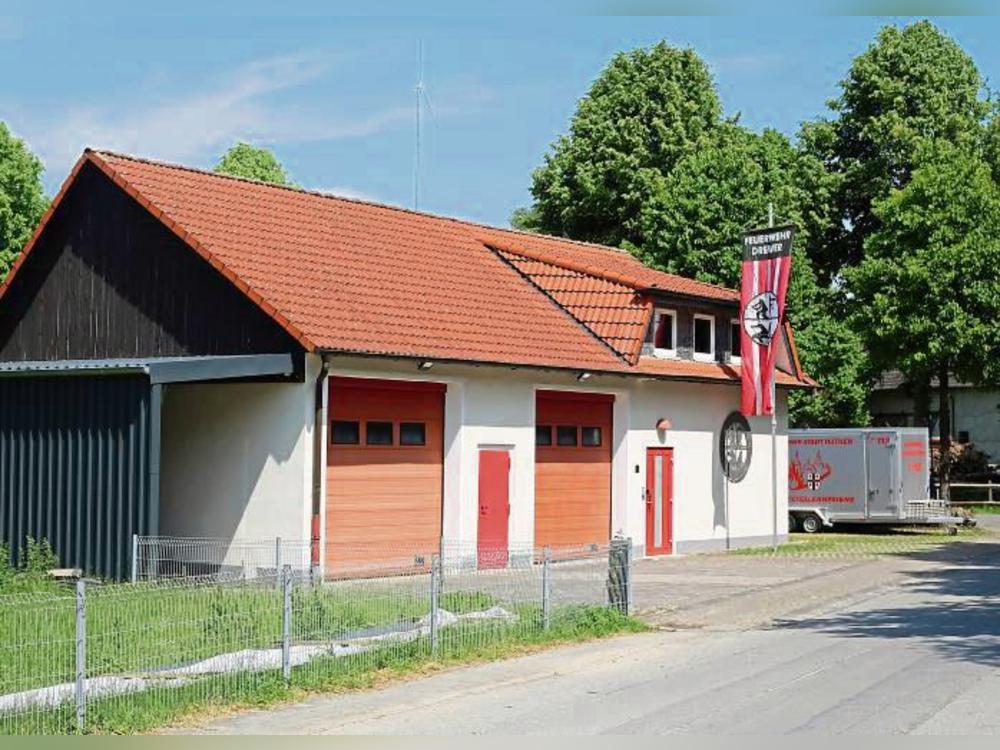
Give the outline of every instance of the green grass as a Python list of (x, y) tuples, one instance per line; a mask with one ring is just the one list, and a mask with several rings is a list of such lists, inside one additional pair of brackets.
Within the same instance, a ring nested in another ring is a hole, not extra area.
[[(280, 640), (282, 617), (281, 591), (268, 586), (215, 587), (135, 585), (89, 586), (87, 596), (87, 661), (90, 674), (129, 674), (189, 662), (227, 652), (274, 647)], [(58, 683), (72, 679), (75, 632), (75, 601), (69, 590), (60, 595), (16, 597), (0, 609), (0, 694)], [(390, 586), (359, 591), (357, 587), (298, 587), (292, 592), (297, 637), (307, 640), (413, 622), (428, 612), (426, 595)], [(482, 606), (487, 601), (482, 594), (454, 592), (441, 597), (441, 607), (460, 613)]]
[[(516, 620), (465, 620), (440, 630), (439, 650), (432, 661), (427, 638), (381, 644), (366, 652), (342, 657), (320, 656), (294, 669), (292, 684), (287, 687), (275, 670), (204, 675), (162, 683), (149, 690), (89, 702), (87, 731), (122, 733), (147, 731), (194, 712), (286, 700), (309, 691), (334, 691), (371, 686), (386, 678), (409, 674), (437, 665), (496, 658), (549, 643), (595, 637), (643, 628), (635, 621), (600, 605), (555, 607), (547, 631), (541, 628), (541, 610), (536, 604), (511, 604), (479, 589), (443, 592), (438, 605), (456, 615), (502, 606), (517, 616)], [(168, 584), (90, 585), (86, 594), (87, 677), (108, 675), (141, 678), (205, 658), (250, 649), (274, 649), (281, 645), (282, 597), (278, 588), (252, 582), (235, 586)], [(300, 645), (340, 643), (412, 628), (428, 611), (427, 580), (402, 578), (382, 581), (350, 581), (320, 586), (297, 585), (292, 594), (292, 642)], [(0, 597), (0, 695), (74, 681), (75, 628), (75, 598), (71, 589), (63, 588), (54, 593), (42, 592)], [(72, 704), (57, 708), (20, 717), (0, 716), (0, 733), (74, 732), (75, 718)]]
[(965, 505), (964, 508), (971, 511), (977, 515), (983, 514), (988, 515), (993, 515), (1000, 514), (1000, 505)]
[(883, 528), (858, 531), (831, 530), (815, 534), (792, 534), (788, 543), (780, 545), (775, 551), (770, 547), (757, 547), (737, 550), (731, 554), (748, 556), (833, 557), (901, 555), (923, 551), (943, 545), (991, 535), (987, 530), (976, 528), (961, 528), (956, 536), (949, 535), (946, 530), (936, 527), (901, 527), (887, 529)]
[[(646, 628), (637, 621), (605, 607), (582, 605), (554, 607), (548, 630), (542, 629), (540, 609), (532, 604), (508, 607), (519, 616), (516, 622), (490, 621), (464, 621), (440, 631), (438, 652), (432, 657), (427, 637), (345, 657), (321, 656), (293, 669), (291, 684), (286, 686), (277, 670), (208, 675), (183, 684), (89, 702), (87, 732), (135, 734), (194, 717), (202, 717), (244, 706), (260, 706), (300, 698), (311, 693), (363, 689), (446, 666), (501, 658), (557, 643), (601, 637), (622, 632), (639, 632)], [(221, 607), (244, 634), (273, 646), (276, 641), (268, 592), (246, 592), (244, 601), (225, 600)], [(0, 717), (0, 733), (74, 733), (75, 717), (71, 704), (56, 709), (25, 717)], [(172, 638), (135, 646), (162, 657), (179, 652), (194, 653), (209, 644), (197, 637), (197, 627), (180, 626), (171, 632)], [(479, 610), (495, 604), (492, 596), (482, 592), (451, 592), (441, 603), (455, 612)], [(99, 650), (119, 641), (104, 629), (136, 613), (98, 614), (100, 629), (87, 644)], [(344, 621), (363, 628), (385, 617), (357, 607), (342, 609)], [(211, 605), (199, 600), (187, 603), (186, 615), (209, 616), (199, 624), (204, 628), (215, 628)], [(242, 649), (249, 645), (246, 640), (216, 632), (211, 637), (209, 653), (219, 654), (220, 635)], [(310, 641), (313, 624), (300, 610), (295, 610), (306, 626), (295, 631), (295, 642)], [(118, 675), (134, 658), (131, 654), (105, 653), (100, 659), (119, 659)], [(321, 600), (324, 617), (339, 617), (334, 598)], [(396, 611), (403, 617), (416, 616), (421, 611), (403, 606)], [(300, 606), (316, 605), (312, 594), (296, 603)], [(0, 674), (5, 674), (10, 664), (0, 664)], [(130, 626), (136, 632), (139, 623)]]

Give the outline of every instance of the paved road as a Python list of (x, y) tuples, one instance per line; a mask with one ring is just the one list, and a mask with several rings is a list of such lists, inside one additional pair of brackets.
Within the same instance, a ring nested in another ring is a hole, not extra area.
[(212, 733), (492, 734), (499, 733), (665, 734), (670, 733), (1000, 733), (1000, 543), (960, 544), (950, 553), (906, 570), (889, 584), (826, 607), (827, 611), (780, 620), (764, 627), (730, 630), (721, 625), (617, 638), (538, 654), (514, 660), (451, 671), (373, 692), (312, 699), (301, 704), (224, 719), (202, 729)]

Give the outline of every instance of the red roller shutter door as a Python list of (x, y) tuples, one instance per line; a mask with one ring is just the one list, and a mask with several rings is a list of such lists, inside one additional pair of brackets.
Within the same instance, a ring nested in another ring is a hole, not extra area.
[(326, 564), (331, 572), (363, 562), (405, 564), (429, 563), (429, 555), (437, 550), (441, 533), (442, 504), (444, 384), (331, 377), (329, 387), (328, 458), (326, 516)]
[(535, 541), (537, 545), (554, 547), (606, 542), (610, 538), (611, 494), (611, 454), (613, 395), (550, 391), (538, 391), (536, 399)]

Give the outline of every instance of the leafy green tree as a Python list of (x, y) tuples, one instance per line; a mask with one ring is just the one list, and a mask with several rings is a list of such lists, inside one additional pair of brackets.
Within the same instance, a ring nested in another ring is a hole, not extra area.
[(791, 417), (796, 424), (825, 425), (866, 424), (868, 368), (861, 341), (839, 315), (836, 294), (818, 285), (807, 250), (815, 236), (822, 236), (830, 219), (823, 202), (830, 195), (832, 184), (820, 161), (797, 150), (784, 136), (770, 129), (759, 135), (731, 123), (723, 123), (704, 145), (682, 158), (667, 178), (664, 191), (648, 202), (643, 211), (644, 247), (633, 250), (650, 265), (702, 280), (737, 287), (741, 281), (742, 235), (749, 226), (762, 226), (767, 220), (769, 203), (774, 206), (777, 224), (792, 223), (799, 228), (794, 247), (788, 302), (789, 317), (796, 331), (804, 369), (823, 383), (823, 389), (813, 394), (796, 393), (791, 400)]
[[(859, 338), (835, 315), (835, 295), (817, 285), (810, 258), (812, 244), (828, 235), (836, 218), (830, 203), (839, 180), (812, 151), (797, 148), (775, 130), (756, 135), (733, 120), (724, 120), (713, 83), (703, 62), (692, 52), (663, 45), (616, 55), (580, 103), (567, 135), (556, 142), (542, 167), (533, 174), (534, 205), (511, 216), (515, 227), (625, 247), (652, 267), (734, 287), (740, 282), (743, 231), (766, 223), (769, 203), (774, 203), (777, 221), (799, 226), (788, 305), (801, 345), (803, 365), (817, 379), (832, 386), (812, 395), (794, 396), (792, 421), (819, 424), (854, 424), (867, 422), (865, 394), (860, 375), (866, 363)], [(814, 342), (843, 356), (814, 355), (806, 346)]]
[(0, 122), (0, 282), (4, 278), (44, 213), (48, 204), (41, 182), (43, 167), (40, 161), (26, 146), (23, 141), (13, 136), (4, 123)]
[(248, 143), (241, 141), (232, 146), (223, 156), (215, 167), (215, 172), (281, 185), (290, 185), (291, 181), (285, 169), (271, 151), (262, 147), (256, 147)]
[(536, 229), (548, 233), (619, 246), (625, 241), (642, 247), (641, 212), (647, 201), (662, 190), (666, 174), (718, 124), (721, 107), (708, 67), (691, 49), (678, 49), (661, 42), (653, 47), (620, 53), (613, 58), (578, 105), (567, 135), (557, 140), (541, 167), (534, 172), (531, 191), (535, 199)]
[(939, 406), (942, 459), (940, 477), (943, 496), (947, 497), (951, 424), (950, 403), (950, 378), (955, 377), (977, 384), (1000, 385), (1000, 191), (988, 165), (976, 148), (936, 139), (917, 147), (910, 181), (873, 205), (879, 228), (865, 241), (863, 261), (845, 274), (857, 329), (863, 333), (874, 361), (885, 367), (896, 366), (913, 379), (934, 375), (939, 379)]
[(926, 20), (903, 27), (889, 26), (882, 29), (874, 43), (854, 60), (846, 77), (841, 83), (841, 95), (830, 103), (833, 118), (808, 125), (801, 138), (840, 180), (835, 200), (838, 221), (830, 225), (828, 234), (812, 254), (822, 280), (834, 279), (843, 267), (861, 263), (866, 240), (881, 226), (873, 204), (907, 183), (913, 169), (916, 150), (926, 138), (969, 147), (982, 137), (982, 125), (991, 107), (981, 96), (984, 82), (973, 60), (957, 43)]

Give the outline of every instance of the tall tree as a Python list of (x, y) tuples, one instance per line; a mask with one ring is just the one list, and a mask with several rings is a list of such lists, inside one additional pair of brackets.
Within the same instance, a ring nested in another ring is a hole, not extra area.
[(840, 96), (830, 102), (833, 118), (806, 126), (801, 141), (812, 148), (840, 180), (835, 200), (838, 221), (831, 225), (825, 239), (816, 245), (813, 257), (822, 280), (834, 279), (843, 267), (855, 265), (862, 260), (866, 239), (881, 226), (873, 205), (909, 181), (918, 145), (928, 138), (967, 147), (981, 139), (983, 121), (989, 111), (989, 103), (982, 98), (983, 80), (973, 60), (957, 43), (926, 20), (903, 27), (889, 26), (882, 29), (874, 43), (854, 60), (841, 86)]
[(531, 191), (535, 199), (535, 228), (545, 232), (619, 246), (624, 240), (641, 247), (642, 241), (640, 214), (645, 203), (662, 190), (664, 179), (679, 159), (686, 155), (719, 121), (721, 105), (707, 66), (691, 49), (678, 49), (663, 43), (650, 47), (617, 54), (578, 104), (567, 135), (560, 138), (533, 175)]
[(281, 185), (291, 185), (290, 179), (285, 169), (271, 151), (262, 147), (256, 147), (248, 143), (240, 141), (230, 148), (223, 156), (215, 167), (215, 172)]
[(907, 373), (937, 376), (942, 461), (939, 476), (943, 498), (948, 496), (951, 439), (950, 384), (952, 376), (977, 384), (1000, 385), (1000, 189), (979, 149), (936, 139), (917, 146), (910, 181), (873, 205), (879, 228), (866, 239), (862, 262), (845, 273), (858, 330), (863, 332), (875, 361), (886, 367), (895, 366)]
[(23, 142), (12, 134), (4, 123), (0, 122), (0, 282), (4, 279), (49, 204), (40, 181), (43, 167), (40, 161), (26, 146)]
[(722, 123), (711, 137), (680, 160), (665, 181), (664, 190), (645, 204), (642, 216), (644, 246), (633, 251), (652, 266), (702, 280), (734, 287), (740, 285), (743, 231), (766, 222), (769, 205), (774, 205), (777, 224), (794, 223), (799, 229), (795, 244), (788, 300), (789, 316), (797, 332), (805, 370), (822, 381), (824, 388), (813, 394), (795, 394), (790, 402), (793, 419), (798, 424), (820, 425), (867, 424), (867, 361), (861, 342), (838, 313), (836, 294), (818, 285), (807, 250), (816, 236), (823, 236), (829, 216), (823, 206), (833, 184), (818, 159), (797, 150), (784, 136), (770, 129), (759, 135), (731, 123)]
[(859, 340), (834, 313), (832, 293), (817, 286), (807, 247), (828, 234), (835, 217), (829, 203), (838, 181), (818, 157), (795, 147), (781, 134), (770, 130), (758, 135), (722, 117), (718, 97), (705, 64), (690, 50), (678, 50), (661, 43), (651, 48), (616, 55), (580, 103), (567, 135), (557, 141), (532, 180), (533, 206), (515, 212), (511, 222), (521, 228), (625, 247), (653, 267), (731, 286), (739, 285), (743, 230), (766, 222), (769, 202), (775, 205), (779, 221), (796, 223), (800, 228), (789, 295), (790, 314), (803, 342), (823, 342), (842, 356), (822, 356), (803, 345), (803, 364), (814, 377), (833, 386), (813, 395), (797, 395), (792, 399), (793, 420), (813, 424), (855, 424), (867, 421), (863, 376), (865, 357)]

